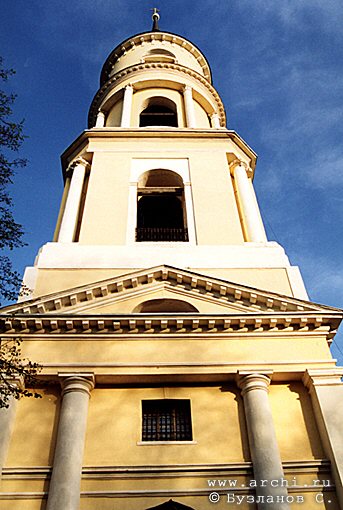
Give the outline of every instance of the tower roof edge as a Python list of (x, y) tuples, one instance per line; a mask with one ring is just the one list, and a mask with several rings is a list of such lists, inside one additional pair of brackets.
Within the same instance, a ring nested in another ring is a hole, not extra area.
[(113, 69), (119, 61), (128, 51), (137, 46), (150, 42), (169, 42), (177, 45), (189, 51), (199, 63), (207, 80), (212, 84), (212, 75), (210, 66), (207, 59), (199, 48), (193, 43), (186, 38), (178, 34), (166, 31), (157, 31), (151, 30), (149, 31), (142, 32), (131, 36), (116, 46), (110, 54), (103, 65), (100, 77), (100, 85), (102, 86), (108, 79), (113, 72)]

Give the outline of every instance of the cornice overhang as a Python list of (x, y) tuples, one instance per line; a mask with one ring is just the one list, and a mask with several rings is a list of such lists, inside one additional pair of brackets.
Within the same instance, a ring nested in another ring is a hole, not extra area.
[(131, 76), (134, 84), (134, 74), (144, 71), (147, 77), (149, 72), (150, 71), (177, 71), (183, 75), (189, 76), (195, 79), (209, 90), (215, 100), (216, 101), (222, 127), (225, 127), (226, 123), (225, 109), (218, 93), (209, 80), (194, 70), (179, 64), (158, 62), (154, 63), (141, 63), (126, 68), (116, 73), (103, 83), (93, 98), (90, 108), (88, 118), (88, 127), (90, 128), (95, 125), (97, 113), (102, 102), (107, 95), (109, 91), (115, 87), (117, 83)]
[(253, 150), (235, 131), (222, 128), (217, 130), (212, 128), (206, 129), (182, 128), (156, 128), (152, 129), (146, 128), (132, 128), (110, 127), (96, 128), (83, 131), (61, 155), (61, 160), (63, 175), (65, 179), (67, 168), (76, 156), (81, 155), (82, 151), (87, 151), (87, 147), (90, 141), (100, 139), (111, 139), (149, 138), (202, 139), (225, 140), (230, 139), (246, 154), (250, 161), (250, 167), (253, 173), (256, 167), (257, 155)]
[(198, 47), (182, 36), (169, 32), (161, 31), (157, 32), (153, 31), (147, 31), (149, 32), (144, 32), (131, 36), (119, 44), (110, 54), (106, 60), (101, 71), (100, 83), (101, 87), (108, 79), (113, 66), (117, 60), (119, 58), (126, 52), (136, 46), (148, 41), (164, 41), (166, 40), (183, 47), (192, 53), (199, 62), (203, 69), (205, 78), (210, 82), (212, 81), (210, 65), (205, 57)]
[(216, 338), (239, 335), (240, 337), (248, 335), (259, 336), (268, 334), (285, 336), (304, 335), (324, 335), (329, 341), (334, 336), (342, 318), (342, 314), (325, 312), (319, 313), (274, 313), (260, 314), (256, 313), (219, 315), (215, 314), (174, 314), (170, 313), (152, 314), (100, 315), (68, 315), (46, 314), (29, 315), (24, 314), (1, 316), (0, 321), (0, 333), (3, 337), (20, 335), (41, 337), (47, 335), (68, 336), (87, 336), (93, 339), (98, 333), (102, 336), (120, 336), (124, 335), (150, 337), (163, 335), (175, 337), (191, 336), (208, 338), (212, 336)]

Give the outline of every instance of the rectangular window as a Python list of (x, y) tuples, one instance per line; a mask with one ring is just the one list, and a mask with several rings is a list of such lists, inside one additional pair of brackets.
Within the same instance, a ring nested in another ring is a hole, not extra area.
[(142, 401), (142, 414), (143, 418), (142, 429), (142, 441), (192, 441), (191, 413), (189, 400), (165, 399), (161, 400), (146, 400)]

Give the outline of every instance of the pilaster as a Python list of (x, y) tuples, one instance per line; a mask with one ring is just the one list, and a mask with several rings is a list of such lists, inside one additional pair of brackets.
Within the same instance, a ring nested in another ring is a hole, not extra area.
[(343, 508), (343, 448), (342, 435), (343, 413), (343, 384), (341, 379), (343, 374), (343, 369), (334, 369), (332, 370), (307, 370), (304, 375), (303, 380), (304, 384), (308, 389), (312, 402), (313, 408), (322, 442), (325, 453), (327, 457), (331, 462), (331, 467), (337, 494), (342, 510)]

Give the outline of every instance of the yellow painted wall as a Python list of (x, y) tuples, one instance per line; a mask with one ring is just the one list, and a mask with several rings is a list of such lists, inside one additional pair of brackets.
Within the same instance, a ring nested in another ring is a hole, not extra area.
[(79, 240), (80, 244), (124, 244), (126, 237), (126, 224), (128, 205), (128, 194), (129, 172), (130, 159), (127, 154), (116, 153), (115, 156), (109, 152), (98, 152), (94, 154), (92, 168), (90, 175), (89, 182)]
[(319, 437), (319, 433), (316, 424), (312, 408), (310, 397), (307, 390), (301, 382), (293, 382), (289, 384), (271, 384), (269, 394), (275, 428), (282, 461), (320, 459), (325, 457)]
[(59, 389), (52, 385), (43, 390), (37, 390), (43, 397), (39, 399), (29, 398), (23, 398), (18, 402), (15, 423), (6, 463), (6, 467), (17, 466), (47, 466), (52, 465), (54, 448), (54, 443), (57, 431), (57, 423), (59, 411)]
[[(207, 334), (177, 335), (173, 338), (166, 335), (162, 339), (144, 332), (137, 338), (132, 332), (126, 337), (130, 340), (126, 341), (119, 335), (113, 334), (112, 338), (92, 334), (74, 335), (72, 341), (62, 337), (55, 341), (50, 336), (46, 339), (27, 340), (23, 347), (23, 354), (38, 362), (57, 363), (71, 363), (71, 371), (73, 362), (82, 363), (87, 367), (92, 366), (96, 362), (102, 362), (105, 371), (107, 361), (108, 369), (112, 373), (111, 365), (121, 363), (128, 366), (114, 368), (116, 373), (151, 373), (158, 375), (153, 365), (150, 369), (144, 365), (151, 363), (184, 363), (188, 361), (203, 364), (205, 372), (221, 372), (226, 369), (220, 365), (225, 362), (231, 365), (256, 362), (273, 364), (279, 362), (290, 363), (303, 361), (305, 367), (311, 351), (311, 359), (330, 362), (332, 358), (326, 343), (325, 337), (303, 336), (293, 334), (281, 336), (266, 335), (262, 333), (251, 336), (244, 334), (244, 339), (239, 333), (226, 339)], [(159, 373), (184, 373), (182, 366), (178, 368), (165, 366), (159, 368)], [(188, 373), (196, 373), (200, 368), (190, 366), (186, 368)], [(143, 368), (129, 367), (133, 363), (143, 364)], [(207, 363), (219, 364), (218, 367), (208, 368)], [(102, 368), (98, 367), (97, 372), (101, 373)]]
[(212, 245), (239, 244), (244, 242), (239, 219), (231, 180), (227, 164), (226, 153), (222, 152), (203, 151), (199, 152), (194, 151), (190, 155), (190, 169), (197, 239), (198, 245)]
[[(244, 457), (241, 436), (241, 428), (236, 400), (238, 394), (236, 390), (207, 387), (191, 387), (177, 388), (151, 388), (95, 389), (91, 398), (85, 450), (84, 465), (123, 465), (180, 464), (216, 463), (243, 461)], [(193, 439), (196, 444), (168, 444), (158, 445), (136, 444), (141, 442), (141, 401), (147, 399), (162, 399), (165, 398), (190, 399), (191, 403), (193, 427)], [(101, 441), (94, 440), (101, 430)]]
[(123, 104), (122, 100), (118, 100), (112, 107), (110, 111), (108, 112), (105, 123), (106, 127), (118, 127), (121, 125), (122, 105)]
[(196, 126), (200, 128), (210, 128), (210, 123), (209, 118), (206, 112), (202, 106), (196, 101), (193, 101), (196, 122)]

